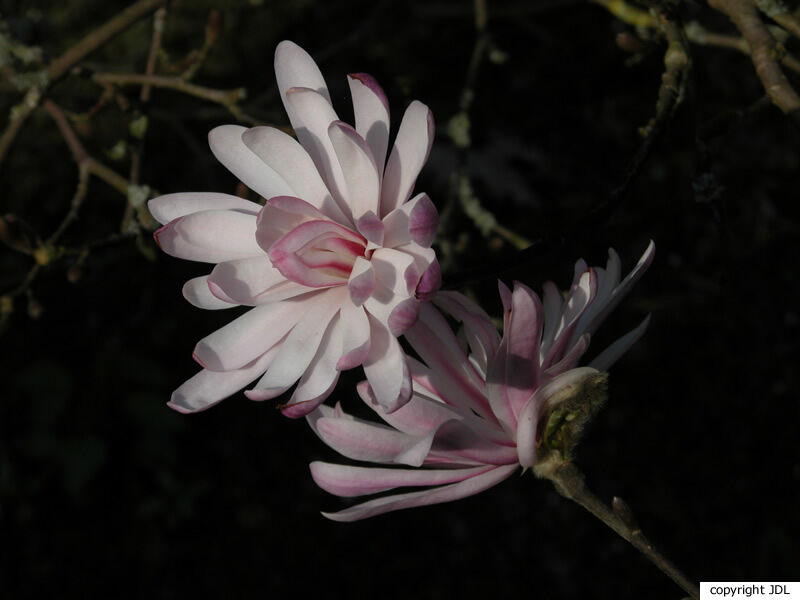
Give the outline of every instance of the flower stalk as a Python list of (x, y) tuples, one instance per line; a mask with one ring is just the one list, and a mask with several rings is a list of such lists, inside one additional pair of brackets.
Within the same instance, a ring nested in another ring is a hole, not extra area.
[(693, 598), (699, 600), (699, 588), (690, 580), (669, 560), (651, 544), (637, 524), (627, 504), (616, 496), (613, 502), (614, 508), (609, 507), (587, 487), (583, 475), (571, 461), (567, 461), (543, 475), (537, 472), (538, 476), (549, 479), (560, 494), (578, 504), (604, 523), (643, 554), (651, 563), (657, 567)]

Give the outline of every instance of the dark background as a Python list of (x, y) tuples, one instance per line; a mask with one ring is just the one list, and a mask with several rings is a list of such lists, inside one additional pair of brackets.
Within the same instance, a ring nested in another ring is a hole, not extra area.
[[(800, 355), (798, 257), (798, 132), (775, 107), (749, 108), (764, 95), (748, 57), (725, 49), (692, 47), (694, 66), (686, 97), (621, 202), (605, 218), (575, 227), (619, 187), (642, 140), (638, 130), (652, 118), (663, 65), (663, 42), (642, 40), (639, 55), (620, 49), (615, 37), (636, 32), (594, 4), (575, 2), (498, 2), (489, 4), (491, 43), (508, 57), (500, 64), (484, 59), (474, 87), (471, 149), (459, 153), (445, 132), (447, 122), (456, 112), (475, 38), (471, 4), (466, 2), (176, 2), (168, 11), (164, 46), (174, 61), (201, 45), (209, 10), (219, 9), (222, 30), (194, 82), (214, 88), (247, 87), (246, 112), (262, 122), (287, 125), (274, 82), (271, 57), (279, 40), (293, 39), (318, 59), (341, 117), (350, 121), (345, 73), (370, 72), (390, 97), (395, 128), (410, 99), (429, 104), (437, 120), (437, 141), (417, 186), (443, 210), (453, 197), (450, 174), (462, 164), (481, 202), (507, 228), (530, 239), (550, 238), (548, 246), (507, 273), (497, 267), (514, 262), (515, 250), (495, 235), (484, 237), (455, 205), (441, 233), (453, 246), (444, 282), (470, 280), (468, 290), (499, 315), (495, 279), (518, 279), (537, 289), (549, 278), (566, 287), (575, 258), (602, 265), (609, 245), (620, 251), (626, 271), (653, 238), (658, 250), (650, 271), (597, 335), (590, 356), (652, 312), (650, 331), (611, 371), (610, 400), (579, 448), (578, 463), (598, 495), (625, 497), (650, 538), (694, 580), (799, 580), (800, 558), (798, 359)], [(196, 371), (190, 354), (195, 342), (231, 317), (193, 308), (180, 297), (181, 284), (209, 268), (155, 253), (148, 232), (142, 246), (128, 239), (95, 247), (77, 268), (74, 254), (52, 262), (18, 299), (0, 340), (0, 597), (62, 597), (274, 597), (311, 592), (335, 598), (394, 597), (681, 598), (681, 591), (608, 528), (528, 474), (456, 503), (394, 513), (354, 524), (331, 523), (318, 514), (347, 504), (315, 487), (306, 465), (313, 459), (337, 459), (303, 423), (284, 419), (269, 402), (253, 403), (238, 394), (205, 413), (183, 417), (164, 406), (172, 390)], [(163, 193), (194, 190), (235, 191), (236, 180), (213, 160), (204, 138), (209, 128), (235, 120), (221, 106), (157, 88), (147, 109), (151, 122), (144, 145), (142, 181)], [(76, 185), (76, 166), (48, 115), (35, 113), (0, 169), (0, 212), (17, 216), (45, 237), (64, 216)], [(55, 3), (2, 1), (0, 12), (16, 38), (41, 47), (51, 59), (125, 5), (94, 0)], [(95, 178), (80, 215), (61, 243), (76, 248), (118, 232), (125, 199)], [(152, 23), (146, 18), (82, 64), (101, 71), (143, 72)], [(107, 151), (126, 134), (130, 113), (111, 105), (77, 130), (88, 151), (125, 176), (129, 163), (112, 161)], [(83, 113), (99, 98), (99, 87), (72, 75), (49, 92), (64, 109)], [(16, 288), (33, 262), (31, 257), (0, 247), (0, 292)], [(693, 3), (685, 16), (730, 33), (726, 20)], [(359, 371), (344, 376), (333, 398), (353, 408)], [(725, 115), (735, 116), (713, 135), (703, 135), (704, 126)], [(21, 97), (6, 90), (0, 101), (3, 115)], [(139, 89), (124, 89), (135, 105)]]

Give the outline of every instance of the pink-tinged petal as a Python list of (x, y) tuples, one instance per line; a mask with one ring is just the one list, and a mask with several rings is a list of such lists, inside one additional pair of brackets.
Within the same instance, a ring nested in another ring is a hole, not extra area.
[(421, 277), (415, 293), (417, 298), (423, 302), (433, 299), (436, 295), (441, 286), (442, 280), (440, 267), (438, 260), (434, 260), (423, 273)]
[(267, 252), (276, 241), (301, 224), (311, 221), (325, 221), (329, 218), (315, 207), (304, 200), (291, 196), (278, 196), (269, 199), (259, 213), (257, 219), (257, 226), (256, 239), (260, 247)]
[(241, 181), (264, 198), (268, 198), (277, 195), (290, 195), (294, 192), (285, 180), (247, 147), (242, 140), (242, 136), (246, 128), (236, 125), (222, 125), (210, 131), (208, 135), (209, 145), (215, 157), (222, 164)]
[(211, 210), (234, 210), (245, 213), (257, 214), (261, 208), (259, 204), (234, 196), (226, 194), (209, 192), (188, 192), (162, 195), (149, 201), (148, 208), (152, 216), (163, 225), (173, 220), (193, 213)]
[(345, 198), (351, 209), (353, 218), (356, 222), (367, 213), (377, 213), (381, 186), (379, 172), (371, 151), (365, 140), (349, 125), (341, 121), (334, 121), (328, 128), (328, 134), (343, 174), (346, 185), (346, 193)]
[(385, 226), (373, 211), (368, 211), (360, 216), (356, 222), (356, 228), (360, 234), (364, 236), (370, 243), (368, 249), (372, 249), (380, 247), (384, 245)]
[(453, 420), (443, 424), (437, 431), (425, 464), (451, 464), (455, 465), (486, 464), (503, 465), (517, 462), (517, 448), (509, 436), (502, 436), (503, 444), (498, 444), (481, 430), (473, 430), (470, 425), (462, 421)]
[(407, 201), (410, 197), (417, 178), (428, 157), (433, 140), (434, 132), (433, 116), (428, 107), (417, 101), (413, 101), (405, 112), (390, 156), (385, 170), (381, 193), (380, 215), (382, 218)]
[(354, 418), (347, 419), (322, 417), (316, 420), (315, 427), (320, 438), (329, 446), (344, 456), (356, 460), (362, 460), (370, 462), (405, 464), (411, 466), (421, 466), (433, 440), (433, 433), (422, 436), (411, 436), (382, 425)]
[(237, 303), (233, 303), (220, 299), (209, 291), (208, 276), (202, 276), (190, 280), (185, 283), (182, 290), (184, 296), (186, 300), (196, 307), (208, 310), (215, 310), (229, 308), (239, 305)]
[[(598, 303), (598, 310), (589, 318), (585, 324), (581, 323), (583, 331), (593, 333), (601, 323), (628, 293), (631, 288), (646, 271), (652, 263), (655, 252), (655, 246), (652, 239), (648, 246), (634, 268), (613, 291), (608, 299), (602, 304)], [(613, 254), (609, 259), (610, 268), (613, 268), (612, 264)]]
[(606, 371), (645, 333), (650, 321), (650, 314), (637, 327), (614, 342), (592, 361), (589, 366), (601, 371)]
[[(420, 273), (414, 257), (404, 252), (389, 248), (379, 248), (372, 253), (371, 261), (378, 284), (402, 296), (407, 297), (413, 294), (419, 281)], [(390, 298), (385, 298), (380, 300), (388, 302)]]
[(449, 403), (467, 407), (493, 423), (497, 422), (484, 393), (484, 382), (464, 353), (459, 342), (442, 315), (431, 304), (423, 303), (421, 307), (419, 321), (404, 334), (406, 338), (416, 352), (430, 369), (430, 380), (439, 396)]
[(500, 342), (500, 337), (492, 321), (482, 308), (461, 293), (449, 291), (444, 291), (437, 294), (434, 303), (458, 321), (463, 324), (466, 337), (473, 357), (477, 362), (482, 371), (486, 372), (489, 358), (496, 353)]
[(377, 493), (400, 487), (436, 486), (453, 483), (487, 472), (493, 467), (483, 466), (461, 469), (398, 469), (349, 466), (316, 461), (309, 464), (312, 477), (319, 487), (332, 494), (342, 497), (352, 497)]
[(293, 191), (293, 195), (302, 198), (330, 218), (343, 224), (348, 222), (332, 197), (309, 154), (293, 137), (276, 128), (264, 126), (251, 128), (243, 133), (242, 139), (246, 146), (271, 168), (282, 177)]
[(341, 328), (343, 333), (342, 352), (335, 367), (340, 370), (346, 370), (360, 365), (367, 358), (370, 347), (370, 327), (368, 318), (364, 309), (351, 302), (344, 301), (340, 312)]
[(597, 279), (593, 268), (583, 273), (570, 291), (563, 305), (561, 317), (555, 333), (555, 340), (540, 364), (544, 370), (559, 361), (574, 343), (574, 333), (583, 314), (591, 304), (596, 294), (597, 286)]
[(543, 359), (555, 340), (555, 336), (561, 315), (563, 302), (560, 292), (553, 282), (548, 281), (543, 284), (543, 292), (544, 327), (540, 349), (540, 355)]
[(340, 372), (337, 368), (337, 362), (342, 353), (343, 333), (343, 322), (337, 314), (331, 322), (323, 337), (316, 354), (301, 378), (289, 402), (281, 408), (281, 413), (290, 418), (299, 418), (307, 415), (318, 407), (332, 392), (339, 378)]
[(382, 175), (388, 147), (390, 115), (388, 101), (384, 92), (375, 79), (365, 73), (348, 74), (348, 81), (353, 102), (356, 130), (366, 141), (372, 151), (380, 175)]
[(347, 285), (350, 295), (350, 299), (355, 306), (359, 307), (371, 296), (375, 289), (376, 284), (375, 273), (370, 261), (362, 257), (357, 257), (353, 265), (352, 270)]
[(517, 464), (498, 467), (486, 472), (457, 483), (418, 492), (414, 492), (379, 498), (333, 513), (322, 513), (326, 518), (341, 522), (351, 522), (397, 510), (448, 502), (474, 495), (496, 485), (510, 476), (517, 468)]
[(396, 410), (409, 401), (412, 394), (411, 380), (406, 357), (399, 343), (386, 327), (373, 317), (369, 315), (370, 329), (370, 349), (367, 357), (363, 364), (365, 373), (379, 403), (388, 413)]
[(585, 352), (588, 349), (591, 337), (589, 334), (585, 333), (577, 339), (577, 340), (569, 349), (559, 361), (551, 365), (542, 372), (541, 380), (546, 380), (576, 367)]
[(386, 231), (384, 246), (389, 247), (397, 247), (412, 241), (424, 247), (430, 247), (434, 239), (439, 222), (438, 212), (426, 193), (420, 193), (406, 203), (400, 206), (388, 214), (383, 220)]
[(335, 252), (326, 252), (325, 256), (329, 257), (330, 263), (326, 265), (321, 264), (316, 260), (318, 253), (308, 252), (313, 246), (323, 244), (326, 240), (340, 239), (353, 244), (363, 243), (361, 238), (348, 229), (331, 221), (308, 221), (296, 227), (273, 244), (268, 253), (273, 265), (285, 276), (295, 282), (311, 287), (326, 287), (344, 284), (349, 276), (353, 263), (353, 257), (348, 258)]
[(520, 465), (525, 468), (532, 467), (536, 462), (536, 448), (539, 440), (537, 439), (540, 420), (551, 408), (546, 401), (559, 391), (576, 383), (588, 376), (597, 373), (595, 369), (587, 367), (580, 367), (562, 374), (539, 388), (523, 407), (519, 415), (518, 426), (516, 434), (517, 448)]
[[(217, 286), (227, 297), (234, 299), (237, 303), (253, 305), (257, 303), (257, 296), (272, 287), (285, 281), (285, 277), (276, 269), (271, 264), (268, 256), (263, 253), (259, 256), (220, 263), (213, 270), (208, 279), (211, 284)], [(311, 291), (307, 287), (304, 291)]]
[(539, 298), (532, 290), (520, 283), (515, 282), (511, 300), (511, 308), (502, 343), (494, 357), (488, 363), (486, 384), (487, 392), (493, 410), (507, 430), (514, 430), (516, 426), (516, 416), (523, 405), (533, 393), (539, 381), (539, 345), (542, 328), (543, 309)]
[(216, 263), (264, 254), (255, 240), (256, 220), (255, 215), (229, 210), (210, 210), (180, 217), (168, 223), (154, 233), (154, 238), (161, 249), (168, 254), (180, 258), (201, 262)]
[(277, 348), (272, 348), (262, 355), (240, 369), (225, 371), (212, 371), (204, 369), (188, 380), (173, 392), (168, 406), (178, 412), (185, 413), (192, 413), (207, 409), (240, 390), (262, 374), (268, 367), (276, 353)]
[(407, 403), (391, 413), (387, 413), (376, 400), (374, 393), (367, 381), (363, 381), (356, 385), (360, 398), (388, 424), (398, 430), (413, 436), (422, 436), (438, 429), (444, 422), (464, 417), (447, 405), (415, 392)]
[(252, 400), (266, 400), (280, 395), (298, 380), (306, 371), (321, 347), (324, 336), (340, 307), (346, 291), (338, 289), (324, 291), (303, 303), (303, 315), (283, 342), (279, 351), (269, 369), (253, 389), (245, 394)]
[(313, 161), (332, 197), (347, 219), (347, 225), (352, 224), (352, 214), (349, 206), (345, 200), (347, 187), (339, 162), (328, 134), (328, 126), (339, 119), (328, 100), (314, 90), (302, 87), (293, 87), (285, 92), (285, 103), (298, 139)]
[[(324, 97), (330, 103), (330, 97), (325, 80), (315, 62), (307, 52), (295, 43), (288, 40), (284, 40), (278, 44), (275, 51), (274, 66), (277, 84), (282, 98), (290, 88), (299, 87), (304, 87), (313, 89)], [(287, 112), (289, 112), (289, 108), (284, 101)]]
[(314, 292), (301, 299), (293, 299), (278, 303), (257, 306), (203, 339), (196, 345), (194, 353), (198, 361), (206, 368), (216, 371), (224, 371), (241, 368), (259, 356), (282, 339), (294, 326), (297, 322), (306, 316), (306, 302), (314, 299), (318, 292)]
[(408, 298), (395, 305), (388, 317), (386, 322), (389, 329), (393, 335), (398, 336), (402, 334), (415, 324), (419, 316), (421, 304), (416, 298)]

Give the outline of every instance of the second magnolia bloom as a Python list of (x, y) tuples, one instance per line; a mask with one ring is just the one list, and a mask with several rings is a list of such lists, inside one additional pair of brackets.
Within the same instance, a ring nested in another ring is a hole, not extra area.
[[(317, 462), (310, 465), (313, 478), (320, 487), (336, 495), (348, 497), (378, 493), (408, 486), (427, 489), (380, 497), (326, 516), (334, 520), (353, 521), (395, 510), (450, 501), (473, 495), (504, 480), (520, 467), (542, 468), (549, 458), (547, 444), (549, 435), (563, 440), (550, 417), (567, 403), (577, 410), (564, 417), (570, 419), (587, 407), (575, 407), (576, 400), (595, 403), (596, 387), (603, 387), (605, 371), (644, 333), (648, 319), (600, 353), (586, 366), (577, 366), (589, 346), (590, 336), (652, 262), (655, 247), (651, 243), (633, 270), (621, 281), (619, 257), (611, 250), (606, 268), (589, 268), (583, 260), (577, 262), (574, 280), (564, 300), (552, 282), (545, 284), (543, 299), (518, 282), (512, 291), (501, 283), (500, 291), (504, 309), (503, 338), (499, 336), (486, 312), (457, 292), (440, 292), (434, 305), (423, 305), (419, 321), (404, 334), (421, 360), (410, 358), (414, 397), (393, 413), (382, 409), (368, 381), (359, 385), (359, 396), (385, 423), (366, 421), (345, 413), (341, 407), (321, 406), (307, 418), (314, 430), (324, 442), (347, 458), (386, 465), (382, 467), (364, 467)], [(442, 313), (462, 322), (462, 337), (454, 334)], [(568, 459), (570, 448), (562, 448), (561, 460)]]
[(216, 265), (210, 274), (186, 282), (183, 295), (194, 305), (211, 310), (243, 305), (254, 308), (199, 342), (193, 355), (204, 369), (175, 391), (169, 405), (182, 412), (201, 411), (258, 379), (246, 396), (256, 400), (274, 398), (298, 383), (283, 412), (292, 417), (304, 416), (325, 400), (337, 382), (340, 371), (362, 365), (377, 399), (388, 412), (397, 409), (411, 398), (411, 380), (407, 360), (396, 338), (417, 320), (421, 302), (434, 295), (440, 284), (439, 268), (431, 245), (438, 223), (437, 211), (425, 193), (412, 196), (415, 180), (428, 155), (434, 135), (430, 109), (415, 100), (406, 110), (388, 160), (389, 110), (384, 92), (368, 74), (349, 75), (356, 127), (341, 122), (333, 110), (325, 81), (309, 54), (291, 42), (282, 42), (276, 50), (275, 69), (280, 93), (298, 140), (273, 127), (245, 128), (228, 124), (209, 133), (211, 151), (234, 175), (267, 200), (265, 205), (219, 193), (177, 193), (151, 200), (150, 211), (164, 226), (155, 234), (160, 247), (170, 255)]

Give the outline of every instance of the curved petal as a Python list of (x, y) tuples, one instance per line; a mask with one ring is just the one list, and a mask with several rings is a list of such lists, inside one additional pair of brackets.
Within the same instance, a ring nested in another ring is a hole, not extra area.
[(461, 482), (418, 492), (414, 492), (379, 498), (333, 513), (321, 513), (327, 518), (335, 521), (346, 522), (355, 521), (397, 510), (448, 502), (474, 495), (496, 485), (507, 478), (517, 469), (517, 464), (497, 467), (486, 472), (469, 478)]
[(399, 487), (435, 486), (457, 482), (484, 473), (493, 467), (481, 466), (462, 469), (411, 469), (364, 467), (351, 466), (315, 461), (309, 465), (314, 482), (327, 492), (343, 497), (351, 497), (382, 492)]
[[(331, 101), (326, 83), (317, 65), (308, 53), (292, 41), (284, 40), (278, 44), (275, 51), (274, 66), (277, 84), (283, 99), (288, 89), (296, 87), (306, 87), (314, 90), (325, 98), (330, 105)], [(291, 119), (291, 113), (287, 104), (284, 99), (284, 105)], [(296, 128), (295, 122), (291, 123)]]
[(343, 301), (340, 313), (341, 327), (343, 334), (342, 353), (335, 367), (340, 370), (346, 370), (362, 364), (368, 355), (370, 346), (370, 327), (368, 318), (364, 309), (351, 302)]
[(191, 413), (201, 411), (210, 407), (240, 390), (262, 374), (268, 367), (277, 352), (277, 348), (273, 347), (262, 355), (240, 369), (225, 371), (212, 371), (205, 369), (195, 375), (174, 391), (168, 404), (170, 408), (182, 413)]
[(458, 321), (462, 323), (472, 354), (482, 371), (486, 373), (489, 359), (496, 353), (500, 343), (500, 337), (492, 321), (482, 308), (461, 293), (450, 291), (444, 291), (437, 294), (433, 302)]
[(374, 292), (376, 285), (375, 273), (371, 261), (362, 257), (357, 257), (353, 265), (347, 285), (352, 303), (356, 306), (360, 307)]
[[(413, 295), (420, 278), (420, 273), (414, 257), (404, 252), (389, 248), (379, 248), (372, 253), (371, 261), (375, 274), (376, 282), (396, 294), (406, 297)], [(381, 298), (381, 301), (388, 301), (388, 298)]]
[(191, 214), (175, 219), (155, 232), (154, 237), (160, 248), (166, 253), (179, 258), (201, 262), (216, 263), (264, 254), (255, 239), (256, 219), (254, 215), (231, 210), (210, 210)]
[(349, 207), (344, 199), (347, 187), (339, 162), (328, 134), (328, 126), (338, 118), (329, 101), (315, 90), (302, 87), (292, 87), (285, 92), (285, 103), (298, 139), (311, 158), (336, 203), (347, 219), (347, 225), (352, 224), (352, 215)]
[(346, 186), (346, 200), (350, 208), (353, 219), (358, 222), (361, 217), (369, 212), (375, 214), (379, 211), (380, 177), (377, 165), (370, 149), (365, 140), (349, 125), (341, 121), (333, 121), (328, 128), (328, 135), (341, 168)]
[(262, 400), (277, 397), (292, 385), (305, 373), (321, 346), (324, 335), (334, 317), (339, 310), (345, 290), (327, 290), (302, 303), (304, 313), (281, 345), (280, 350), (267, 372), (251, 391), (250, 389), (246, 394), (251, 400)]
[(462, 418), (460, 414), (447, 405), (431, 399), (419, 393), (415, 392), (407, 403), (396, 410), (388, 413), (378, 404), (373, 391), (367, 381), (361, 381), (356, 387), (360, 398), (383, 420), (392, 427), (410, 435), (417, 436), (425, 435), (437, 429), (446, 421)]
[(273, 346), (300, 320), (305, 317), (307, 302), (313, 300), (319, 293), (315, 292), (301, 299), (293, 299), (277, 303), (257, 306), (201, 340), (195, 347), (194, 355), (200, 364), (206, 368), (216, 371), (224, 371), (241, 368)]
[(595, 359), (590, 362), (589, 366), (601, 371), (606, 371), (645, 333), (650, 321), (650, 314), (635, 329), (629, 332), (614, 342), (599, 355)]
[(344, 456), (352, 459), (380, 463), (389, 463), (406, 464), (410, 466), (421, 466), (433, 440), (433, 433), (421, 436), (411, 436), (382, 425), (355, 418), (344, 419), (340, 418), (323, 417), (316, 420), (315, 429), (320, 438), (329, 446)]
[[(285, 277), (271, 265), (268, 255), (262, 253), (261, 255), (252, 257), (219, 263), (213, 270), (208, 279), (210, 283), (219, 287), (226, 296), (241, 304), (253, 305), (257, 303), (256, 297), (272, 287), (285, 281)], [(303, 291), (312, 291), (308, 287)]]
[(262, 126), (249, 129), (243, 133), (242, 138), (246, 146), (285, 180), (293, 190), (292, 195), (302, 198), (310, 204), (323, 212), (327, 216), (343, 224), (348, 222), (332, 197), (309, 154), (294, 138), (280, 130), (273, 127)]
[(365, 73), (348, 74), (348, 82), (353, 102), (356, 130), (366, 141), (372, 152), (380, 175), (382, 176), (388, 146), (390, 117), (388, 101), (384, 92), (375, 79)]
[(391, 412), (408, 402), (412, 393), (411, 379), (406, 358), (398, 342), (388, 329), (373, 317), (368, 315), (370, 326), (370, 349), (367, 357), (363, 364), (365, 373), (379, 403), (387, 412)]
[(236, 125), (222, 125), (210, 131), (208, 135), (209, 145), (217, 160), (222, 164), (241, 181), (264, 198), (280, 195), (292, 195), (292, 190), (288, 183), (244, 144), (242, 137), (247, 128)]
[(152, 216), (159, 222), (164, 225), (175, 219), (189, 214), (211, 210), (235, 210), (256, 215), (262, 209), (259, 204), (232, 195), (210, 192), (187, 192), (185, 193), (175, 193), (163, 195), (152, 199), (148, 202), (148, 208)]
[(305, 416), (315, 409), (330, 395), (338, 380), (340, 372), (337, 367), (337, 363), (342, 353), (343, 324), (339, 316), (335, 316), (329, 325), (319, 345), (319, 349), (300, 380), (289, 402), (281, 408), (281, 413), (290, 418), (297, 418)]
[(190, 280), (185, 283), (183, 287), (182, 292), (186, 300), (196, 307), (208, 310), (215, 310), (229, 308), (239, 305), (219, 298), (210, 292), (208, 281), (209, 276), (202, 276)]
[(406, 202), (410, 197), (417, 178), (428, 157), (433, 140), (434, 132), (433, 116), (428, 107), (420, 102), (414, 100), (405, 112), (390, 156), (385, 170), (381, 194), (380, 216), (384, 217), (396, 208)]

